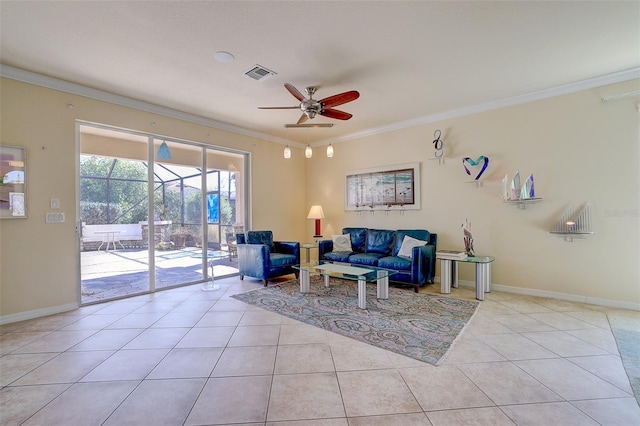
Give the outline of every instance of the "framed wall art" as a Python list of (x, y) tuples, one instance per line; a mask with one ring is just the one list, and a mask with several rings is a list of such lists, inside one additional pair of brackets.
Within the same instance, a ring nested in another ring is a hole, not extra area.
[(395, 166), (391, 166), (346, 172), (345, 181), (345, 210), (355, 211), (400, 209), (405, 210), (417, 210), (421, 208), (420, 199), (420, 163), (409, 163)]
[(26, 151), (23, 147), (4, 145), (0, 145), (0, 219), (15, 218), (27, 218), (26, 199)]

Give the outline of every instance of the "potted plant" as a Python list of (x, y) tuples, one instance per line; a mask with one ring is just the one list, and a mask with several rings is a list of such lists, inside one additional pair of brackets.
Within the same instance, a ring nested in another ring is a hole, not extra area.
[(171, 234), (171, 240), (175, 245), (176, 248), (181, 248), (185, 247), (187, 238), (192, 236), (191, 228), (184, 226), (173, 227)]

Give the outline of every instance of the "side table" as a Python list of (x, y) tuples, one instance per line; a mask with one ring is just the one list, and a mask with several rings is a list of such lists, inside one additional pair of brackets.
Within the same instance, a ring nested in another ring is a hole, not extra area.
[(300, 247), (306, 250), (306, 263), (309, 263), (310, 261), (310, 250), (314, 248), (319, 248), (319, 247), (318, 243), (304, 243), (306, 244), (301, 244)]
[(484, 293), (489, 293), (491, 290), (491, 264), (496, 258), (492, 256), (470, 256), (464, 259), (453, 259), (441, 257), (437, 257), (441, 263), (441, 294), (449, 294), (451, 287), (458, 288), (458, 262), (470, 263), (474, 263), (476, 271), (475, 279), (476, 297), (479, 300), (484, 300)]

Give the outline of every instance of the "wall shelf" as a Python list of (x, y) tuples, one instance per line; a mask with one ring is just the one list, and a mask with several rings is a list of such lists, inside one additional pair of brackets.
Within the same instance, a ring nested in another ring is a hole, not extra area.
[(550, 231), (550, 233), (559, 237), (561, 237), (567, 242), (573, 242), (575, 238), (576, 239), (583, 239), (590, 235), (594, 235), (596, 233), (594, 232), (558, 232)]
[(521, 210), (527, 209), (528, 206), (532, 204), (536, 203), (542, 200), (541, 196), (535, 198), (521, 199), (515, 200), (507, 199), (509, 200), (504, 200), (502, 201), (506, 204), (518, 205), (518, 209), (523, 209)]

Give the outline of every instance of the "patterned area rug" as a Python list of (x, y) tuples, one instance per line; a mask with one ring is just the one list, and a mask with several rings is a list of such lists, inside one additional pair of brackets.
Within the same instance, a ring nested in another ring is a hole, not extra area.
[(622, 361), (624, 367), (630, 382), (636, 401), (640, 406), (640, 316), (624, 316), (608, 315), (608, 317), (612, 332), (615, 338)]
[(476, 311), (479, 302), (417, 293), (407, 289), (389, 287), (389, 300), (377, 300), (375, 284), (367, 284), (367, 309), (358, 309), (357, 282), (331, 278), (329, 288), (325, 288), (321, 277), (311, 277), (311, 292), (306, 294), (299, 293), (299, 280), (293, 280), (232, 296), (236, 299), (297, 320), (324, 329), (434, 365), (441, 361)]

